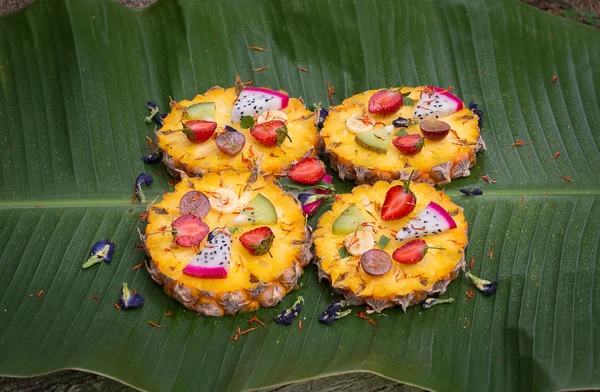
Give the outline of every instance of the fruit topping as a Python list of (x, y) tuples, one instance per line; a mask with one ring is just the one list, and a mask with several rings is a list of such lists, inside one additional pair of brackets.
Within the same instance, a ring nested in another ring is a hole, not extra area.
[(288, 173), (289, 178), (299, 183), (307, 185), (313, 185), (320, 181), (325, 176), (325, 168), (322, 162), (317, 158), (306, 157), (297, 162)]
[(375, 244), (374, 238), (371, 232), (366, 230), (364, 231), (356, 231), (350, 234), (344, 239), (343, 243), (349, 253), (354, 256), (359, 256), (369, 250), (373, 249)]
[(392, 260), (389, 254), (383, 250), (377, 249), (371, 249), (362, 254), (360, 261), (362, 267), (364, 271), (370, 275), (374, 276), (378, 276), (383, 275), (390, 271), (392, 267)]
[(219, 228), (215, 228), (208, 236), (207, 242), (198, 254), (194, 256), (183, 270), (184, 274), (199, 278), (210, 279), (222, 279), (226, 278), (230, 266), (231, 252), (231, 235), (227, 229)]
[(275, 238), (271, 229), (265, 225), (246, 232), (240, 236), (239, 240), (243, 247), (252, 255), (259, 256), (269, 253)]
[(416, 205), (416, 197), (412, 191), (409, 188), (410, 181), (404, 181), (404, 185), (396, 185), (391, 187), (386, 194), (386, 196), (382, 207), (381, 216), (384, 221), (396, 220), (405, 217), (413, 211)]
[(434, 202), (430, 202), (416, 217), (412, 219), (397, 233), (396, 238), (398, 240), (404, 240), (422, 237), (429, 235), (438, 234), (453, 229), (457, 227), (455, 222), (448, 212), (438, 204)]
[(198, 191), (190, 191), (185, 194), (180, 200), (179, 207), (180, 213), (183, 215), (191, 214), (199, 218), (204, 218), (208, 213), (210, 209), (210, 201), (202, 192)]
[(392, 143), (402, 154), (410, 156), (418, 154), (422, 149), (424, 145), (424, 138), (419, 135), (415, 134), (409, 134), (405, 135), (402, 135), (393, 140)]
[(393, 133), (394, 129), (393, 125), (389, 125), (372, 131), (360, 133), (355, 135), (355, 140), (357, 144), (364, 148), (375, 152), (381, 154), (385, 154), (388, 150)]
[(368, 105), (368, 111), (371, 113), (382, 114), (384, 115), (398, 111), (403, 104), (403, 98), (402, 94), (394, 91), (388, 90), (380, 90), (371, 96)]
[(284, 112), (277, 110), (267, 110), (261, 114), (257, 117), (256, 122), (257, 124), (261, 124), (267, 122), (269, 122), (275, 120), (283, 121), (285, 123), (287, 120), (287, 116)]
[(288, 134), (287, 128), (283, 121), (277, 120), (272, 121), (259, 124), (255, 124), (250, 130), (250, 134), (260, 143), (267, 147), (280, 146), (286, 138), (292, 141)]
[(182, 132), (186, 135), (188, 140), (194, 143), (201, 143), (211, 138), (215, 131), (217, 127), (217, 123), (212, 121), (200, 120), (191, 120), (183, 123), (183, 127)]
[(249, 116), (256, 117), (268, 110), (281, 110), (287, 107), (289, 102), (289, 98), (287, 94), (264, 88), (254, 88), (250, 87), (244, 89), (240, 94), (234, 105), (231, 115), (231, 119), (232, 123), (236, 123), (240, 121), (243, 116)]
[(208, 225), (199, 218), (190, 214), (181, 216), (173, 221), (172, 226), (174, 237), (172, 241), (183, 247), (191, 247), (200, 243), (205, 238), (209, 231)]
[(364, 216), (356, 205), (351, 205), (343, 211), (340, 215), (334, 222), (332, 228), (333, 234), (338, 235), (346, 235), (357, 231), (366, 220)]
[(414, 239), (400, 247), (395, 250), (392, 256), (394, 260), (400, 263), (405, 264), (415, 264), (421, 261), (427, 253), (429, 249), (437, 249), (444, 250), (444, 248), (429, 247), (425, 241), (421, 239)]
[(346, 120), (346, 128), (351, 132), (357, 134), (370, 131), (372, 130), (376, 122), (371, 116), (365, 115), (354, 114)]
[(277, 214), (274, 206), (266, 197), (261, 194), (257, 194), (244, 209), (233, 221), (233, 225), (265, 225), (277, 223)]
[(217, 212), (225, 214), (228, 214), (232, 212), (236, 209), (238, 202), (238, 198), (236, 194), (232, 191), (226, 188), (220, 188), (210, 193), (209, 198), (210, 207)]
[(432, 141), (439, 141), (444, 139), (448, 134), (451, 129), (450, 125), (445, 122), (437, 120), (424, 120), (419, 125), (421, 132), (425, 137)]
[(232, 156), (237, 154), (245, 147), (246, 137), (235, 129), (229, 126), (225, 126), (225, 131), (217, 136), (215, 140), (218, 149), (224, 154)]
[(186, 108), (185, 109), (184, 118), (187, 120), (208, 120), (212, 121), (214, 119), (216, 106), (214, 102), (202, 102), (200, 103), (194, 104)]
[(437, 119), (449, 115), (465, 108), (462, 101), (448, 90), (441, 89), (437, 87), (427, 86), (425, 90), (423, 91), (413, 114), (413, 118), (416, 120), (421, 121), (429, 119)]

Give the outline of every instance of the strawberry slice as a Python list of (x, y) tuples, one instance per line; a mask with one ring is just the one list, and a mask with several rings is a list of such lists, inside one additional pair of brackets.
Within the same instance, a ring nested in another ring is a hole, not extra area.
[(389, 90), (380, 90), (371, 96), (368, 106), (368, 110), (370, 113), (381, 114), (387, 114), (396, 112), (403, 104), (403, 97), (400, 93)]
[(418, 154), (422, 149), (424, 145), (424, 138), (417, 134), (410, 134), (408, 135), (402, 135), (393, 140), (392, 143), (402, 154), (410, 156)]
[(271, 147), (276, 145), (280, 147), (286, 137), (291, 141), (292, 141), (288, 134), (287, 128), (282, 120), (274, 120), (272, 121), (266, 122), (259, 124), (255, 124), (250, 130), (251, 135), (260, 143), (266, 146)]
[(382, 207), (381, 216), (384, 221), (394, 220), (402, 218), (406, 216), (413, 211), (416, 205), (416, 197), (409, 187), (410, 180), (408, 181), (404, 181), (404, 185), (399, 185), (393, 186), (388, 190)]
[(288, 173), (288, 177), (293, 180), (301, 184), (310, 185), (316, 184), (318, 182), (324, 177), (325, 173), (325, 169), (323, 164), (320, 160), (316, 158), (307, 157), (300, 160)]
[(209, 231), (208, 225), (199, 218), (193, 215), (189, 214), (187, 215), (183, 215), (178, 218), (172, 223), (172, 227), (174, 234), (173, 242), (183, 247), (191, 247), (200, 243), (205, 238)]
[(275, 238), (271, 229), (266, 226), (262, 226), (242, 234), (239, 239), (243, 247), (252, 255), (260, 256), (268, 253), (273, 256), (269, 253)]
[(183, 133), (187, 136), (188, 140), (194, 143), (201, 143), (211, 138), (215, 131), (217, 127), (217, 123), (212, 121), (200, 120), (191, 120), (183, 123)]
[(392, 258), (396, 261), (403, 264), (415, 264), (421, 261), (424, 257), (429, 249), (437, 249), (444, 250), (444, 248), (431, 247), (427, 246), (427, 243), (422, 239), (415, 239), (411, 241), (396, 249), (393, 253)]

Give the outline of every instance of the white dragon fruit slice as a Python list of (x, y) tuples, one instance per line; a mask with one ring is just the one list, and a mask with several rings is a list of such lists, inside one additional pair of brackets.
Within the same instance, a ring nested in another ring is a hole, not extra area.
[(232, 123), (236, 123), (240, 121), (243, 116), (250, 116), (255, 117), (268, 110), (280, 110), (288, 107), (289, 97), (284, 93), (264, 88), (254, 88), (250, 87), (243, 89), (234, 105), (231, 115), (231, 119)]
[(417, 216), (409, 221), (396, 235), (396, 240), (405, 240), (419, 238), (424, 236), (437, 234), (456, 228), (457, 226), (451, 215), (442, 207), (438, 204), (434, 202), (430, 202)]
[(413, 116), (413, 119), (419, 122), (429, 119), (438, 119), (464, 109), (464, 104), (458, 97), (446, 90), (437, 87), (427, 86), (425, 91), (423, 91), (415, 109)]
[(186, 267), (182, 271), (184, 274), (199, 278), (208, 279), (223, 279), (227, 277), (228, 271), (230, 266), (231, 246), (231, 236), (229, 232), (226, 228), (215, 228), (208, 236), (207, 242), (204, 247), (197, 255), (192, 258)]

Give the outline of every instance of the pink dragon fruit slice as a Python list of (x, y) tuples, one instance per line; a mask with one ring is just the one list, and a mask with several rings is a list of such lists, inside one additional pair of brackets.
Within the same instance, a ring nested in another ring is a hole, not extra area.
[[(313, 202), (305, 204), (302, 200), (299, 194), (299, 199), (302, 203), (303, 207), (303, 212), (309, 216), (313, 214), (320, 208), (324, 201), (324, 199), (319, 199)], [(320, 189), (316, 188), (314, 191), (315, 194), (319, 194), (324, 195), (329, 194), (329, 190)], [(332, 175), (327, 174), (321, 179), (331, 185), (332, 179)]]
[(464, 109), (464, 104), (458, 97), (446, 90), (432, 86), (427, 86), (425, 90), (422, 92), (420, 100), (418, 101), (413, 115), (413, 119), (419, 122), (429, 119), (438, 119)]
[(288, 106), (289, 98), (286, 94), (276, 91), (264, 88), (254, 88), (250, 87), (244, 89), (240, 94), (235, 104), (231, 114), (231, 119), (232, 123), (236, 123), (240, 121), (243, 116), (250, 116), (255, 117), (268, 110), (280, 110), (285, 108)]
[(456, 228), (457, 226), (451, 215), (442, 207), (438, 204), (434, 202), (430, 202), (417, 216), (409, 221), (396, 235), (396, 240), (405, 240), (418, 238), (430, 235), (438, 234)]
[(208, 236), (207, 242), (202, 250), (195, 256), (189, 262), (182, 272), (187, 275), (199, 278), (208, 279), (223, 279), (227, 277), (228, 271), (230, 266), (231, 246), (231, 236), (229, 232), (226, 228), (215, 228)]

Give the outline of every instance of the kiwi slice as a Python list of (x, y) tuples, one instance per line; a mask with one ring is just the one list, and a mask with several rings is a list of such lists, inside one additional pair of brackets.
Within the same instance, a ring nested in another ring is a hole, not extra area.
[(375, 130), (361, 133), (355, 135), (355, 141), (362, 147), (380, 154), (385, 154), (389, 147), (392, 137), (394, 130), (393, 125), (389, 125)]
[(215, 112), (216, 106), (214, 102), (202, 102), (200, 103), (194, 104), (190, 106), (185, 109), (187, 113), (186, 120), (193, 120), (214, 119)]
[(261, 194), (257, 194), (255, 197), (233, 221), (233, 225), (265, 225), (277, 223), (277, 216), (275, 208), (269, 200)]
[(366, 221), (364, 216), (356, 205), (351, 205), (342, 212), (338, 218), (334, 221), (332, 229), (334, 235), (346, 235), (354, 232), (357, 230), (361, 229), (361, 224)]

